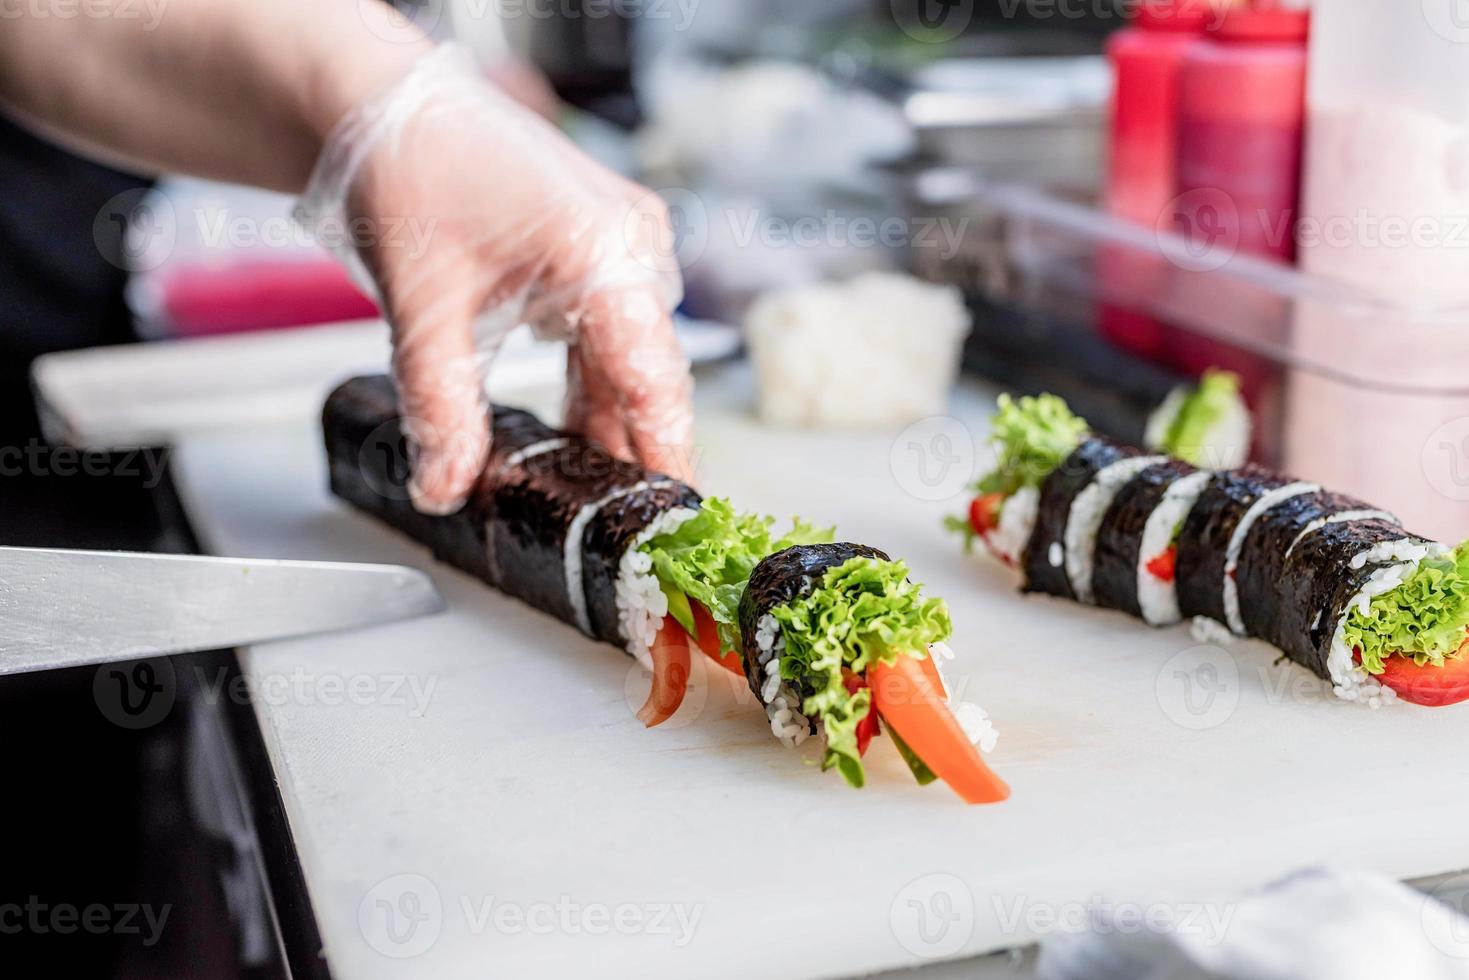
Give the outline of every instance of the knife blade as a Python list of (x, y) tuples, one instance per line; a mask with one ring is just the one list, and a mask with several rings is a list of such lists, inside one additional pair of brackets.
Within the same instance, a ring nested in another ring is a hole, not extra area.
[(440, 612), (445, 602), (425, 573), (404, 566), (0, 547), (0, 675), (231, 647), (390, 622)]

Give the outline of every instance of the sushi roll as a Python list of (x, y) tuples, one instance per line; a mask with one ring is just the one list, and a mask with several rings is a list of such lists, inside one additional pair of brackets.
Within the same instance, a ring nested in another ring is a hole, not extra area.
[(1244, 635), (1267, 636), (1278, 619), (1272, 599), (1279, 582), (1287, 573), (1287, 565), (1301, 544), (1318, 536), (1317, 532), (1329, 525), (1344, 524), (1364, 526), (1352, 529), (1366, 546), (1377, 542), (1372, 533), (1380, 526), (1387, 526), (1391, 533), (1401, 534), (1401, 525), (1395, 516), (1346, 495), (1324, 490), (1294, 496), (1261, 514), (1244, 538), (1235, 574)]
[(1025, 590), (1041, 592), (1089, 604), (1094, 602), (1094, 561), (1096, 543), (1103, 519), (1117, 494), (1142, 472), (1167, 460), (1131, 447), (1120, 446), (1104, 438), (1090, 435), (1045, 479), (1040, 488), (1035, 528), (1024, 551)]
[(417, 513), (403, 490), (408, 475), (394, 388), (387, 377), (363, 377), (345, 382), (329, 396), (323, 417), (332, 492), (431, 546), (436, 556), (594, 638), (611, 643), (651, 665), (652, 636), (647, 623), (665, 613), (645, 572), (623, 561), (632, 546), (656, 532), (672, 530), (696, 514), (702, 498), (684, 484), (616, 458), (595, 443), (550, 428), (526, 412), (500, 407), (493, 408), (492, 451), (484, 476), (464, 510), (437, 518)]
[(944, 602), (922, 596), (920, 587), (908, 581), (907, 567), (873, 548), (849, 542), (789, 547), (766, 558), (754, 569), (742, 596), (739, 613), (745, 673), (750, 688), (765, 709), (773, 735), (792, 748), (818, 733), (824, 740), (823, 768), (837, 768), (854, 787), (864, 784), (862, 756), (885, 722), (898, 750), (920, 783), (941, 777), (968, 803), (994, 802), (1008, 797), (1008, 788), (985, 764), (979, 752), (992, 750), (996, 734), (984, 711), (971, 703), (952, 701), (938, 661), (950, 654), (944, 643), (952, 630)]
[(1102, 520), (1095, 546), (1095, 583), (1098, 605), (1136, 615), (1151, 625), (1164, 626), (1179, 622), (1182, 618), (1177, 596), (1176, 559), (1181, 527), (1212, 475), (1180, 460), (1167, 460), (1146, 468), (1120, 490)]
[[(968, 540), (980, 539), (1009, 563), (1017, 547), (1025, 557), (1023, 589), (1087, 600), (1132, 614), (1157, 627), (1192, 618), (1204, 636), (1249, 636), (1274, 644), (1290, 659), (1330, 682), (1338, 698), (1378, 706), (1396, 699), (1439, 706), (1469, 699), (1469, 543), (1453, 549), (1407, 532), (1391, 514), (1354, 498), (1251, 465), (1214, 472), (1177, 459), (1157, 459), (1092, 435), (1058, 398), (1042, 396), (1015, 401), (1003, 396), (993, 430), (999, 465), (979, 482), (964, 529)], [(1000, 533), (1005, 513), (1030, 491), (1037, 499), (1029, 526)], [(1093, 507), (1078, 507), (1088, 492), (1107, 503), (1092, 534)]]
[(703, 500), (691, 487), (616, 457), (594, 442), (547, 426), (526, 411), (492, 406), (492, 451), (483, 476), (462, 511), (441, 517), (418, 514), (405, 491), (408, 475), (395, 389), (387, 377), (349, 379), (329, 396), (322, 416), (332, 492), (430, 547), (436, 556), (593, 638), (620, 648), (654, 672), (653, 688), (638, 717), (651, 727), (670, 717), (681, 703), (688, 677), (691, 646), (704, 651), (723, 667), (741, 672), (732, 649), (739, 590), (760, 559), (781, 547), (829, 539), (832, 533), (798, 521), (783, 537), (771, 534), (771, 519), (736, 513), (726, 500)]
[(1248, 458), (1252, 437), (1252, 418), (1240, 391), (1240, 378), (1231, 372), (1209, 369), (1204, 372), (1197, 385), (1176, 387), (1149, 417), (1145, 428), (1144, 443), (1148, 448), (1201, 467), (1212, 469), (1231, 469), (1243, 465)]
[(1396, 697), (1395, 692), (1358, 665), (1360, 639), (1349, 645), (1345, 638), (1359, 616), (1372, 611), (1374, 600), (1394, 592), (1413, 577), (1426, 560), (1437, 562), (1450, 554), (1446, 547), (1403, 531), (1401, 527), (1386, 520), (1372, 519), (1330, 524), (1305, 537), (1285, 560), (1281, 577), (1276, 580), (1268, 600), (1281, 613), (1267, 624), (1261, 638), (1273, 643), (1290, 658), (1330, 682), (1337, 696), (1376, 705)]
[[(833, 532), (796, 519), (777, 535), (772, 518), (738, 512), (725, 499), (704, 498), (684, 484), (612, 456), (597, 443), (550, 427), (516, 408), (492, 407), (492, 452), (483, 475), (465, 506), (455, 514), (429, 517), (414, 510), (405, 489), (408, 471), (395, 389), (385, 376), (346, 381), (331, 394), (322, 413), (332, 492), (431, 548), (435, 556), (597, 640), (619, 647), (653, 672), (652, 690), (637, 716), (650, 728), (674, 715), (687, 689), (693, 650), (745, 681), (763, 700), (772, 734), (791, 746), (818, 732), (827, 740), (827, 762), (856, 786), (864, 782), (860, 758), (883, 716), (913, 739), (899, 749), (921, 782), (942, 777), (971, 803), (1001, 800), (1006, 792), (963, 735), (962, 718), (982, 743), (994, 740), (984, 714), (971, 707), (956, 716), (945, 700), (923, 695), (937, 677), (936, 657), (948, 655), (949, 618), (942, 600), (922, 597), (901, 564), (868, 547), (832, 544)], [(870, 690), (870, 677), (883, 677), (900, 692), (889, 697)]]
[(1245, 635), (1237, 588), (1237, 567), (1245, 538), (1259, 517), (1294, 497), (1318, 492), (1321, 487), (1248, 465), (1237, 470), (1215, 473), (1198, 497), (1179, 531), (1175, 571), (1180, 609), (1184, 617), (1205, 617), (1227, 626), (1234, 635)]

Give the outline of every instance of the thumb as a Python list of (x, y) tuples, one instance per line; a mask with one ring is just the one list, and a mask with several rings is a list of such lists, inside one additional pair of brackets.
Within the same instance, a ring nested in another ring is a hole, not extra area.
[(411, 468), (408, 490), (415, 509), (427, 515), (447, 515), (462, 508), (487, 464), (490, 446), (489, 412), (484, 383), (484, 361), (476, 349), (472, 326), (475, 309), (471, 303), (442, 304), (402, 323), (395, 319), (393, 365)]

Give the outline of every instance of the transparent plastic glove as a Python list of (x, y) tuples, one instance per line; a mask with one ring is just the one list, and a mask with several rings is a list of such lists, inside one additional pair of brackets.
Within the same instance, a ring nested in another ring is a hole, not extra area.
[(529, 323), (540, 337), (569, 343), (567, 425), (605, 444), (612, 451), (679, 478), (690, 478), (690, 373), (668, 315), (682, 293), (666, 209), (657, 195), (608, 171), (581, 153), (554, 128), (482, 79), (466, 51), (446, 44), (425, 57), (394, 88), (348, 115), (332, 134), (300, 203), (300, 219), (380, 298), (392, 326), (396, 377), (413, 466), (409, 491), (418, 510), (441, 515), (460, 508), (484, 467), (489, 450), (485, 383), (489, 364), (508, 331)]

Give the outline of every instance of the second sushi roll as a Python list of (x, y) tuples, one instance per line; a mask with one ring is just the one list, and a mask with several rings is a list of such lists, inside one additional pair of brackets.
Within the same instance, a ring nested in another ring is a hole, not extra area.
[(1406, 531), (1390, 513), (1311, 483), (1249, 465), (1229, 470), (1206, 470), (1181, 460), (1149, 455), (1092, 434), (1058, 397), (1003, 398), (992, 429), (999, 465), (978, 483), (966, 522), (951, 522), (1024, 574), (1023, 589), (1124, 610), (1158, 627), (1191, 618), (1205, 636), (1250, 636), (1273, 644), (1293, 660), (1329, 682), (1338, 698), (1379, 706), (1397, 698), (1425, 705), (1447, 705), (1469, 699), (1469, 545), (1453, 549)]

